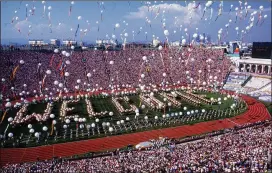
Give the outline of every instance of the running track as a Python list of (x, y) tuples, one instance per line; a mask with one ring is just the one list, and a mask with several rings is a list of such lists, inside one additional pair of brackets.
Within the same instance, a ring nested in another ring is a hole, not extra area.
[(118, 148), (124, 147), (130, 144), (135, 144), (162, 136), (172, 138), (180, 138), (182, 137), (210, 132), (226, 128), (231, 128), (238, 124), (240, 125), (270, 119), (270, 115), (265, 106), (253, 98), (246, 96), (242, 95), (241, 97), (245, 100), (248, 105), (248, 110), (244, 113), (235, 117), (229, 119), (209, 121), (210, 122), (203, 122), (192, 125), (187, 125), (176, 127), (135, 133), (117, 136), (113, 136), (95, 139), (85, 140), (81, 141), (58, 144), (28, 148), (0, 148), (0, 166), (9, 163), (16, 163), (36, 161), (37, 157), (41, 160), (50, 159), (55, 156), (62, 157), (85, 153)]

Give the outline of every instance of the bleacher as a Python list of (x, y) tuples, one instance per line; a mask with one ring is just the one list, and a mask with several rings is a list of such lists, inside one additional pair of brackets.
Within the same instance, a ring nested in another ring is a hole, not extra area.
[(230, 73), (226, 81), (226, 84), (224, 85), (224, 89), (234, 91), (240, 90), (243, 87), (241, 86), (250, 75), (249, 74), (245, 74), (233, 72), (231, 73)]

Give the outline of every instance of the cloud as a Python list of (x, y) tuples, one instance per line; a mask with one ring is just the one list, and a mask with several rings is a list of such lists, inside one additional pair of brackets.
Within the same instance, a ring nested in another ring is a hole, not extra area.
[[(178, 19), (175, 24), (187, 24), (191, 23), (192, 24), (196, 24), (201, 18), (202, 13), (201, 6), (201, 5), (197, 8), (193, 8), (197, 6), (197, 4), (193, 3), (189, 3), (186, 7), (179, 4), (174, 4), (176, 3), (169, 4), (165, 3), (163, 4), (154, 5), (148, 8), (148, 6), (142, 6), (138, 8), (138, 11), (134, 12), (130, 12), (129, 14), (125, 16), (125, 18), (130, 19), (145, 19), (150, 17), (151, 11), (154, 15), (152, 16), (155, 16), (159, 13), (158, 18), (169, 16), (174, 16)], [(155, 17), (152, 18), (154, 19), (148, 19), (152, 22), (154, 22), (155, 18)]]

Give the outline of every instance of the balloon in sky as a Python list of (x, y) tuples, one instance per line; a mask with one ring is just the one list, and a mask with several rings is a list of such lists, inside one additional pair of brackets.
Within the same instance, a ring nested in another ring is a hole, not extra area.
[(198, 34), (196, 33), (194, 33), (193, 36), (193, 38), (197, 38)]
[(168, 30), (164, 30), (164, 35), (168, 36), (169, 35), (169, 31)]
[(115, 25), (115, 28), (119, 28), (120, 26), (119, 22), (118, 24), (117, 22)]
[(182, 45), (185, 45), (186, 43), (186, 39), (182, 39)]
[(78, 20), (81, 20), (83, 18), (80, 16), (78, 16)]
[(213, 1), (207, 1), (207, 3), (205, 5), (207, 8), (211, 6), (213, 3)]

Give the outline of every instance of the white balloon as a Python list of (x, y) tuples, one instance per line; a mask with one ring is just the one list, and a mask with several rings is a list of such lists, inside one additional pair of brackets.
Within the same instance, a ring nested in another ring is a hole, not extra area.
[(146, 76), (143, 74), (141, 74), (141, 78), (144, 78)]
[(195, 38), (196, 39), (198, 35), (199, 34), (195, 33), (193, 34), (193, 38)]
[(208, 2), (204, 5), (207, 7), (210, 7), (213, 3), (213, 1), (206, 1)]
[(65, 72), (64, 76), (65, 75), (67, 77), (70, 75), (69, 72)]
[(46, 74), (50, 75), (51, 74), (51, 70), (47, 70), (46, 73)]
[(128, 33), (125, 33), (124, 36), (127, 37), (128, 37)]
[(55, 48), (54, 53), (59, 53), (59, 51), (60, 50), (56, 49)]
[(182, 45), (185, 45), (186, 43), (186, 39), (182, 39)]
[(88, 72), (87, 77), (91, 77), (91, 73), (89, 73)]
[(53, 8), (50, 6), (49, 5), (48, 10), (51, 10)]
[(119, 28), (120, 26), (119, 22), (118, 24), (117, 22), (115, 25), (115, 28)]
[(20, 60), (19, 62), (20, 64), (24, 64), (25, 63), (24, 60)]
[(168, 30), (164, 30), (164, 35), (168, 36), (169, 35), (169, 31)]
[(11, 108), (11, 103), (9, 102), (8, 101), (5, 105), (5, 107), (9, 108), (10, 106)]
[(164, 48), (160, 45), (158, 48), (159, 51), (160, 49), (160, 51)]
[(142, 59), (145, 61), (147, 60), (147, 57), (145, 56), (144, 55)]
[(61, 83), (59, 83), (59, 87), (62, 88), (63, 86), (63, 84)]
[(113, 65), (114, 63), (114, 61), (110, 61), (110, 64)]
[(13, 120), (12, 116), (11, 118), (10, 116), (8, 119), (8, 122), (12, 122)]
[(34, 133), (34, 129), (31, 128), (29, 131), (30, 133)]
[(12, 138), (10, 137), (13, 137), (13, 133), (9, 133), (8, 136), (8, 137)]
[(39, 137), (39, 133), (37, 132), (33, 135), (38, 138)]
[(81, 20), (83, 18), (80, 16), (78, 16), (78, 20)]

